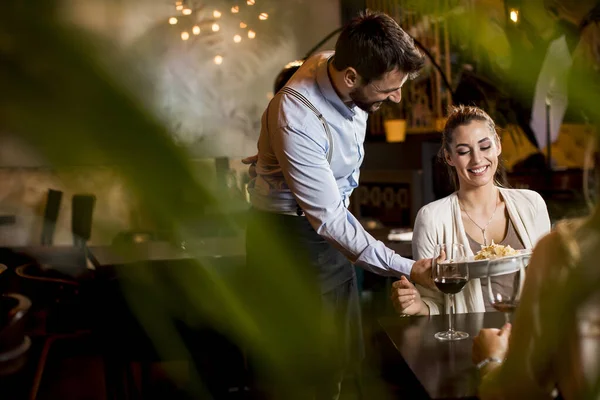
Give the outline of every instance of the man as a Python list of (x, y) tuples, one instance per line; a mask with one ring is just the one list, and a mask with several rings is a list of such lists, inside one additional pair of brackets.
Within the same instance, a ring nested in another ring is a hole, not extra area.
[(342, 368), (363, 355), (359, 301), (353, 264), (380, 275), (398, 277), (406, 275), (419, 284), (432, 286), (429, 260), (414, 261), (403, 258), (372, 237), (347, 209), (351, 193), (358, 186), (359, 168), (364, 158), (363, 149), (368, 115), (378, 109), (385, 101), (400, 102), (402, 85), (422, 68), (424, 60), (411, 39), (392, 18), (384, 14), (365, 12), (350, 22), (339, 35), (334, 52), (325, 52), (309, 57), (270, 103), (262, 118), (262, 127), (258, 143), (258, 155), (255, 170), (256, 176), (249, 186), (253, 211), (247, 227), (247, 255), (249, 268), (269, 262), (269, 255), (257, 250), (260, 224), (268, 220), (277, 232), (286, 232), (287, 238), (308, 260), (306, 267), (317, 276), (324, 306), (333, 309), (345, 352), (339, 375), (332, 377), (331, 386), (323, 385), (317, 393), (327, 398), (338, 398)]

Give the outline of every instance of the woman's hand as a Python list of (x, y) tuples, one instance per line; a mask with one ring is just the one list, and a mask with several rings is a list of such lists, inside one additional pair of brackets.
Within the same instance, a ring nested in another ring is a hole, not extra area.
[(477, 364), (488, 358), (495, 358), (502, 360), (505, 358), (511, 331), (511, 324), (507, 323), (500, 329), (491, 328), (480, 330), (479, 335), (474, 338), (473, 342), (472, 361)]
[(402, 276), (401, 279), (392, 284), (392, 288), (391, 299), (395, 309), (399, 314), (416, 315), (429, 315), (429, 310), (426, 304), (422, 300), (418, 291), (415, 287), (406, 277)]

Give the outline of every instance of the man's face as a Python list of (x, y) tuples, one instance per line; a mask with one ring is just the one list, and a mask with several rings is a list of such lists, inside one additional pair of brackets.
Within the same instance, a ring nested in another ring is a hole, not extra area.
[(367, 84), (362, 84), (354, 88), (349, 95), (354, 104), (363, 110), (369, 113), (373, 113), (379, 109), (384, 101), (391, 101), (398, 104), (401, 100), (401, 88), (407, 79), (408, 75), (397, 69), (383, 75), (379, 78)]

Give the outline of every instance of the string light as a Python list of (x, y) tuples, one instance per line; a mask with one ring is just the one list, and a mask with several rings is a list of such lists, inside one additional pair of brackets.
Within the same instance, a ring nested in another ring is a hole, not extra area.
[(221, 65), (223, 61), (223, 57), (219, 55), (218, 55), (214, 57), (214, 63), (218, 65)]
[(519, 11), (516, 9), (510, 9), (510, 20), (515, 23), (517, 23), (519, 19)]
[[(176, 10), (180, 11), (184, 15), (191, 15), (193, 11), (186, 3), (185, 1), (177, 0), (175, 3)], [(199, 25), (194, 25), (191, 29), (191, 31), (182, 31), (180, 35), (182, 40), (186, 41), (190, 39), (191, 34), (196, 35), (200, 35), (201, 29)], [(516, 23), (518, 19), (518, 10), (514, 9), (510, 9), (510, 19)], [(269, 15), (265, 11), (258, 14), (258, 20), (264, 21), (268, 19)], [(233, 37), (233, 42), (237, 44), (242, 42), (243, 36), (239, 34), (235, 34)], [(253, 29), (247, 29), (247, 37), (250, 39), (256, 38), (256, 33)], [(220, 66), (223, 62), (223, 57), (217, 54), (214, 58), (214, 63)], [(173, 16), (168, 19), (168, 23), (171, 25), (175, 25), (180, 22), (177, 17)], [(211, 26), (212, 32), (217, 32), (221, 30), (220, 24), (214, 22)], [(230, 10), (232, 14), (237, 14), (241, 11), (239, 5), (233, 5)], [(222, 17), (222, 12), (218, 10), (213, 10), (212, 15), (214, 19), (218, 19)], [(246, 29), (248, 28), (248, 24), (240, 20), (239, 25), (240, 29)], [(251, 6), (256, 5), (256, 0), (246, 0), (246, 5)]]

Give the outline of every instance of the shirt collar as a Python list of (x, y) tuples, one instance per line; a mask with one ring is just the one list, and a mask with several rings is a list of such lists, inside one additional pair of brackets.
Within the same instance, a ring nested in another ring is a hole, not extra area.
[(320, 61), (317, 66), (316, 77), (317, 83), (323, 95), (342, 115), (344, 117), (348, 119), (352, 119), (356, 113), (354, 109), (355, 106), (349, 107), (342, 101), (332, 85), (328, 72), (328, 65), (331, 57)]

